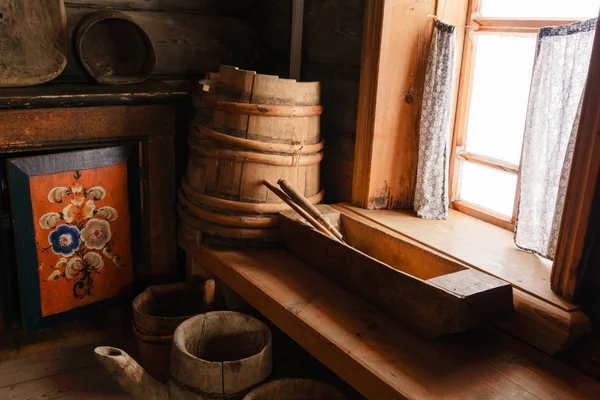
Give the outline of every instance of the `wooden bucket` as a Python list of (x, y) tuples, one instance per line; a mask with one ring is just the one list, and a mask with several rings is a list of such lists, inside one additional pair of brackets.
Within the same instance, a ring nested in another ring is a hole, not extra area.
[(265, 178), (274, 183), (282, 177), (292, 184), (315, 205), (322, 201), (323, 195), (320, 184), (320, 164), (323, 157), (323, 144), (320, 133), (320, 84), (316, 82), (303, 82), (222, 66), (218, 74), (212, 74), (201, 95), (195, 97), (197, 111), (189, 132), (188, 144), (190, 149), (187, 171), (178, 195), (182, 222), (190, 234), (195, 229), (203, 234), (202, 240), (218, 238), (233, 239), (237, 241), (262, 243), (278, 240), (277, 213), (289, 207), (263, 185)]
[(169, 391), (171, 399), (240, 399), (252, 388), (268, 377), (272, 370), (272, 350), (271, 333), (268, 327), (260, 321), (247, 315), (229, 311), (218, 311), (204, 314), (191, 318), (180, 325), (175, 332), (171, 359)]
[(208, 280), (202, 284), (178, 283), (154, 286), (149, 287), (135, 298), (132, 304), (133, 312), (133, 331), (135, 335), (139, 354), (139, 362), (152, 376), (161, 381), (166, 382), (169, 377), (169, 363), (171, 346), (174, 332), (181, 323), (193, 316), (214, 309), (214, 280)]
[(243, 400), (345, 400), (346, 398), (342, 393), (335, 388), (325, 383), (309, 379), (282, 379), (269, 382), (256, 388), (243, 398)]
[(105, 10), (87, 15), (79, 23), (76, 29), (75, 40), (76, 47), (81, 63), (90, 75), (98, 82), (102, 84), (124, 84), (140, 82), (146, 79), (153, 73), (156, 63), (156, 58), (153, 45), (147, 33), (126, 14), (111, 10)]

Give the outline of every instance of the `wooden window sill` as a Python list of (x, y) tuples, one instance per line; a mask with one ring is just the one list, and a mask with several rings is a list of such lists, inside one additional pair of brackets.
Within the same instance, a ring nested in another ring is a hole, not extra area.
[(389, 234), (408, 237), (441, 254), (511, 283), (514, 289), (515, 316), (511, 321), (499, 323), (500, 327), (545, 352), (553, 355), (566, 348), (576, 339), (589, 332), (590, 327), (589, 320), (577, 306), (562, 299), (551, 290), (550, 284), (551, 262), (528, 252), (520, 250), (514, 245), (513, 234), (509, 231), (453, 210), (449, 210), (448, 220), (426, 220), (417, 218), (412, 212), (400, 210), (367, 210), (343, 203), (333, 206), (339, 210), (361, 220), (375, 225)]

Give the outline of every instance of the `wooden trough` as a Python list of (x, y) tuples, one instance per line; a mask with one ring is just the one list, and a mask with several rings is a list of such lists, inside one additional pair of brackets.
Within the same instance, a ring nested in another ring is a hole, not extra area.
[(419, 332), (429, 337), (436, 337), (466, 330), (510, 317), (513, 311), (512, 286), (504, 281), (475, 270), (434, 252), (407, 238), (401, 239), (389, 235), (325, 205), (318, 205), (319, 209), (342, 233), (347, 244), (336, 241), (315, 230), (293, 211), (281, 212), (279, 222), (284, 243), (295, 255), (345, 287), (398, 318)]

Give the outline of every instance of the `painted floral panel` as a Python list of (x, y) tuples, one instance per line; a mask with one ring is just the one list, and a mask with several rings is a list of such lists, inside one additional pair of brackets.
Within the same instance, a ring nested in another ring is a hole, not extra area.
[(110, 298), (123, 292), (132, 284), (133, 278), (127, 176), (127, 164), (124, 162), (109, 166), (47, 175), (31, 176), (30, 181), (39, 271), (42, 316), (52, 315)]

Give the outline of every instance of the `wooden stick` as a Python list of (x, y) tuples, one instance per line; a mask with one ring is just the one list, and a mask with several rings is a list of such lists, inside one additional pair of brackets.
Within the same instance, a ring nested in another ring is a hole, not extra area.
[(211, 279), (204, 282), (203, 289), (203, 306), (204, 312), (212, 311), (216, 309), (216, 305), (215, 292), (216, 285), (215, 280)]
[(319, 231), (327, 236), (331, 238), (339, 241), (339, 239), (334, 235), (324, 226), (301, 207), (295, 203), (280, 189), (267, 180), (263, 180), (263, 184), (270, 190), (287, 204), (295, 211), (301, 216), (305, 219)]
[(343, 236), (319, 210), (312, 204), (301, 194), (294, 188), (283, 178), (279, 179), (278, 183), (284, 192), (297, 204), (313, 217), (323, 224), (329, 232), (330, 232), (339, 240), (343, 242)]

